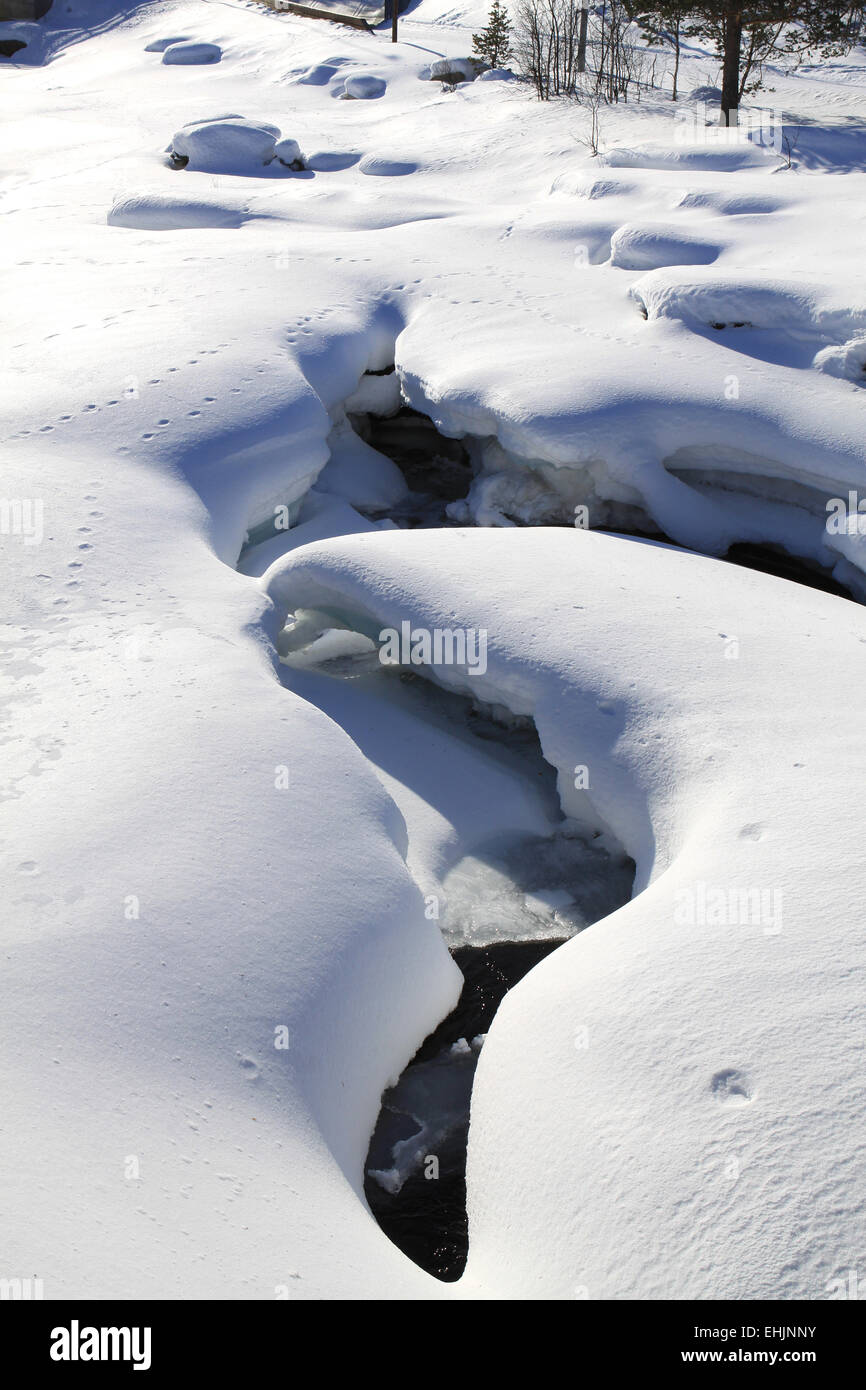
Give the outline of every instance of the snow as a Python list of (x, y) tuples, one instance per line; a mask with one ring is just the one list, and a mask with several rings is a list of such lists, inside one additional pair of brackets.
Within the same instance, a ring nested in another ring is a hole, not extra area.
[[(747, 571), (719, 574), (719, 563), (666, 547), (601, 535), (545, 530), (393, 533), (307, 545), (271, 571), (269, 584), (282, 603), (325, 608), (369, 631), (406, 617), (418, 627), (486, 626), (491, 643), (488, 673), (480, 679), (457, 667), (430, 669), (430, 677), (466, 693), (476, 690), (535, 720), (546, 759), (557, 768), (562, 809), (586, 814), (571, 775), (577, 761), (589, 766), (592, 807), (636, 858), (639, 896), (547, 959), (503, 1003), (485, 1044), (473, 1093), (468, 1172), (471, 1237), (466, 1293), (562, 1298), (585, 1286), (591, 1298), (798, 1297), (817, 1290), (861, 1248), (860, 1180), (839, 1178), (841, 1155), (862, 1171), (863, 1155), (853, 1156), (863, 1086), (850, 1026), (863, 963), (857, 906), (866, 887), (855, 849), (864, 758), (856, 732), (863, 711), (838, 695), (858, 688), (866, 633), (863, 609)], [(812, 865), (832, 862), (848, 866), (829, 897)], [(526, 579), (542, 578), (543, 613)], [(545, 1154), (545, 1183), (536, 1182), (539, 1152)], [(729, 885), (742, 916), (730, 915)]]
[(164, 53), (170, 46), (191, 42), (190, 36), (186, 35), (178, 35), (173, 37), (161, 38), (152, 41), (146, 45), (144, 51), (150, 53)]
[(464, 57), (450, 57), (443, 59), (439, 59), (429, 66), (429, 71), (425, 70), (430, 80), (455, 78), (467, 81), (474, 81), (479, 74), (480, 60)]
[(177, 42), (166, 46), (162, 53), (162, 63), (169, 65), (203, 65), (219, 62), (222, 56), (222, 51), (218, 45), (207, 43), (185, 42)]
[(385, 80), (373, 74), (361, 73), (353, 73), (345, 79), (339, 94), (346, 99), (376, 99), (384, 96), (388, 85)]
[(172, 230), (188, 228), (220, 228), (240, 226), (251, 214), (246, 211), (243, 200), (235, 207), (228, 206), (225, 199), (185, 198), (162, 193), (122, 195), (113, 205), (107, 215), (107, 223), (112, 226), (126, 227), (141, 230)]
[[(73, 0), (42, 19), (3, 72), (11, 95), (7, 134), (3, 566), (6, 728), (2, 1006), (14, 1044), (2, 1057), (5, 1269), (43, 1278), (47, 1297), (318, 1298), (824, 1297), (828, 1279), (863, 1265), (862, 994), (863, 607), (713, 560), (737, 543), (776, 546), (866, 596), (866, 539), (856, 528), (829, 529), (828, 502), (864, 495), (862, 229), (866, 68), (865, 55), (770, 76), (783, 148), (707, 132), (702, 111), (658, 91), (601, 112), (601, 154), (591, 155), (587, 107), (537, 102), (520, 80), (428, 81), (430, 65), (464, 59), (488, 0), (423, 0), (401, 19), (401, 43), (244, 2)], [(427, 1277), (389, 1243), (363, 1202), (363, 1165), (384, 1092), (456, 1001), (462, 983), (445, 941), (573, 936), (507, 995), (480, 1054), (469, 1138), (470, 1265), (456, 1286)], [(477, 471), (445, 530), (396, 529), (406, 487), (394, 464), (353, 433), (351, 415), (394, 414), (405, 402), (466, 443)], [(402, 623), (487, 631), (487, 670), (385, 670), (376, 653), (381, 629)], [(684, 92), (717, 77), (709, 55), (690, 49), (680, 75)], [(177, 45), (213, 45), (219, 63), (160, 62)], [(702, 556), (597, 528), (656, 532)], [(373, 99), (339, 99), (372, 76), (385, 89)], [(279, 146), (306, 155), (304, 171), (280, 164)], [(634, 898), (626, 902), (624, 853), (637, 864)]]
[(632, 270), (645, 270), (663, 267), (711, 263), (718, 259), (722, 249), (719, 244), (702, 240), (683, 232), (680, 228), (668, 224), (652, 225), (645, 223), (641, 225), (625, 224), (618, 228), (610, 240), (610, 265)]
[(193, 170), (216, 173), (246, 173), (269, 164), (275, 157), (275, 143), (280, 135), (279, 128), (268, 124), (259, 124), (241, 117), (223, 117), (211, 120), (193, 122), (173, 135), (169, 151), (175, 159), (187, 161), (185, 166)]

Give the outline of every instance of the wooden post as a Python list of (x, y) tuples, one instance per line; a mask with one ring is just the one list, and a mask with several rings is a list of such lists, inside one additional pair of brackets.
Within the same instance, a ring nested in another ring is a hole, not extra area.
[(586, 66), (587, 33), (589, 12), (585, 5), (581, 8), (580, 15), (580, 23), (578, 47), (578, 54), (577, 69), (579, 73), (585, 72)]
[(392, 10), (392, 30), (391, 39), (392, 43), (398, 43), (398, 0), (391, 0)]

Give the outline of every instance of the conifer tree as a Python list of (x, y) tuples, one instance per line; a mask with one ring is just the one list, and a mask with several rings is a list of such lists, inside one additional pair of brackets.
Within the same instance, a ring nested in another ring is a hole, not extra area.
[(478, 34), (473, 34), (473, 52), (494, 68), (499, 68), (505, 65), (512, 55), (511, 42), (511, 26), (507, 11), (500, 0), (493, 0), (486, 27)]

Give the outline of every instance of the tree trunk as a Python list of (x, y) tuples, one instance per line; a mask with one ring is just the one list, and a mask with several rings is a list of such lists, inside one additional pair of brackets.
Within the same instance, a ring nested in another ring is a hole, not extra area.
[(677, 16), (674, 34), (675, 42), (675, 63), (673, 75), (673, 88), (672, 99), (675, 103), (678, 99), (678, 85), (681, 50), (681, 20)]
[(732, 6), (727, 10), (724, 20), (724, 55), (722, 97), (721, 107), (725, 126), (738, 125), (739, 89), (739, 81), (743, 30), (742, 11)]

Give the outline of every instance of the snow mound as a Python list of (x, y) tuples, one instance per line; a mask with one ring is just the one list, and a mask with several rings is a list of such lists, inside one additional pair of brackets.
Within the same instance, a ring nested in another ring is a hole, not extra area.
[(182, 198), (160, 193), (146, 193), (125, 196), (118, 199), (108, 213), (107, 222), (112, 226), (144, 230), (170, 230), (196, 228), (238, 228), (252, 215), (239, 208), (233, 208), (216, 200)]
[(381, 98), (386, 93), (387, 83), (384, 79), (373, 74), (363, 73), (356, 73), (347, 77), (335, 90), (335, 95), (339, 94), (343, 99), (360, 100), (368, 100)]
[(601, 178), (588, 177), (584, 171), (568, 171), (557, 176), (550, 188), (550, 193), (583, 198), (593, 201), (610, 197), (631, 195), (635, 190), (636, 184), (615, 178)]
[(213, 173), (242, 174), (260, 170), (274, 159), (276, 143), (280, 136), (279, 127), (254, 122), (242, 117), (224, 117), (189, 124), (173, 136), (168, 151), (176, 164), (193, 170)]
[(308, 169), (318, 172), (337, 172), (352, 167), (359, 162), (361, 156), (358, 152), (350, 151), (315, 151), (307, 157), (306, 164)]
[(222, 49), (214, 43), (194, 42), (172, 43), (163, 51), (162, 62), (168, 65), (205, 65), (220, 62), (222, 55)]
[(768, 215), (778, 211), (784, 207), (784, 200), (760, 194), (746, 194), (704, 189), (688, 191), (678, 198), (676, 205), (680, 210), (692, 210), (716, 213), (727, 216), (741, 216)]
[(274, 149), (274, 158), (288, 168), (296, 170), (304, 169), (306, 165), (298, 142), (290, 138), (283, 138), (276, 143)]
[(630, 147), (613, 147), (599, 156), (599, 162), (607, 167), (658, 170), (680, 170), (729, 172), (751, 169), (765, 169), (778, 164), (778, 158), (754, 144), (737, 131), (730, 132), (719, 130), (717, 137), (705, 142), (676, 145), (653, 143)]
[(617, 230), (611, 240), (611, 265), (634, 270), (648, 270), (665, 266), (710, 264), (717, 259), (721, 249), (718, 243), (709, 242), (684, 233), (679, 229), (664, 225), (626, 224)]
[(317, 86), (325, 86), (338, 74), (340, 69), (352, 63), (352, 59), (338, 56), (330, 58), (286, 74), (285, 80), (293, 84)]
[(694, 88), (689, 92), (688, 100), (709, 103), (720, 103), (723, 95), (721, 89), (712, 85), (705, 85)]
[(170, 47), (177, 45), (193, 42), (189, 35), (178, 35), (171, 37), (158, 39), (154, 40), (146, 45), (144, 51), (148, 53), (162, 53)]
[(487, 69), (479, 74), (477, 80), (484, 82), (497, 81), (495, 82), (513, 80), (515, 75), (511, 70), (505, 69)]
[(415, 162), (397, 160), (390, 157), (367, 154), (359, 161), (359, 171), (366, 175), (381, 177), (402, 177), (416, 172), (418, 166)]
[(866, 296), (859, 305), (842, 304), (840, 295), (831, 282), (822, 283), (793, 277), (774, 279), (758, 271), (727, 274), (699, 270), (678, 272), (674, 269), (651, 272), (632, 285), (630, 293), (648, 319), (669, 318), (716, 327), (749, 327), (820, 335), (836, 345), (866, 330)]
[(853, 382), (861, 386), (866, 386), (866, 336), (853, 339), (841, 346), (832, 346), (824, 349), (817, 354), (814, 360), (814, 366), (825, 374)]

